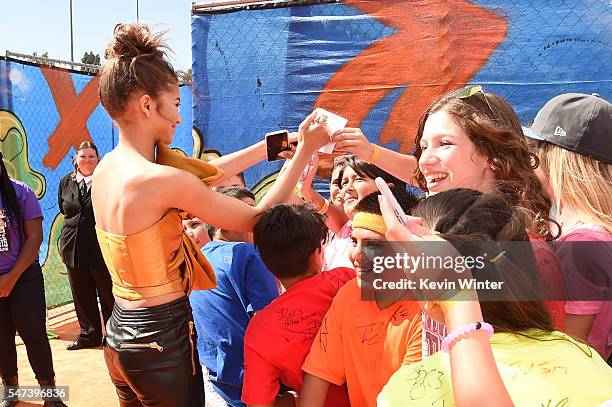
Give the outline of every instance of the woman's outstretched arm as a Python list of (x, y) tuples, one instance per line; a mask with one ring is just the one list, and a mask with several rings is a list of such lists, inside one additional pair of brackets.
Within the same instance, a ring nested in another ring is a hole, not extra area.
[[(218, 181), (228, 178), (237, 174), (267, 159), (266, 143), (264, 139), (250, 146), (232, 153), (210, 160), (209, 163), (216, 166), (224, 171), (224, 176)], [(289, 138), (289, 142), (296, 141), (299, 133), (290, 133)]]
[(401, 153), (376, 145), (368, 140), (359, 128), (345, 128), (334, 133), (333, 139), (336, 143), (334, 151), (354, 154), (360, 159), (375, 165), (388, 173), (409, 184), (416, 185), (413, 176), (414, 171), (419, 163), (414, 156)]
[(240, 201), (218, 193), (203, 185), (199, 179), (193, 175), (182, 170), (166, 167), (160, 168), (158, 176), (152, 177), (157, 184), (157, 195), (160, 199), (158, 204), (161, 208), (165, 207), (178, 208), (185, 210), (206, 222), (221, 228), (236, 231), (251, 231), (256, 221), (257, 215), (275, 204), (285, 201), (295, 186), (311, 155), (329, 141), (329, 135), (326, 127), (314, 122), (315, 113), (311, 113), (300, 125), (298, 135), (298, 145), (297, 150), (293, 158), (286, 168), (256, 207), (252, 207)]

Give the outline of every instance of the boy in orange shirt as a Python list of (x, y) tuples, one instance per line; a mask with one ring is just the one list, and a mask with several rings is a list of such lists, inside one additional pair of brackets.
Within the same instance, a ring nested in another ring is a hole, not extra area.
[[(384, 271), (382, 275), (372, 273), (371, 262), (363, 255), (367, 248), (377, 241), (385, 241), (385, 225), (378, 202), (378, 194), (374, 193), (365, 198), (358, 204), (352, 226), (353, 249), (350, 254), (358, 278), (349, 282), (339, 290), (325, 318), (302, 368), (305, 373), (301, 392), (302, 402), (310, 406), (322, 406), (329, 385), (347, 385), (351, 406), (376, 406), (376, 398), (393, 373), (403, 364), (410, 364), (422, 359), (422, 339), (421, 309), (417, 301), (412, 301), (407, 292), (400, 290), (374, 291), (372, 284), (374, 278), (382, 277), (386, 281), (402, 279), (403, 273), (398, 270)], [(397, 200), (407, 214), (415, 204), (417, 200)]]

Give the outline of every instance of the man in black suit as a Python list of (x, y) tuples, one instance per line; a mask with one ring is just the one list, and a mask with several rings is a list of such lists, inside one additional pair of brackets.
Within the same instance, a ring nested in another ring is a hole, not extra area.
[(111, 278), (103, 259), (96, 236), (94, 214), (91, 202), (91, 176), (99, 160), (98, 151), (94, 143), (85, 141), (79, 146), (75, 160), (75, 171), (61, 178), (58, 194), (59, 211), (64, 215), (64, 223), (60, 239), (60, 252), (67, 269), (80, 331), (79, 337), (67, 347), (68, 351), (100, 346), (102, 342), (102, 329), (97, 299), (99, 296), (104, 324), (110, 319), (114, 302)]

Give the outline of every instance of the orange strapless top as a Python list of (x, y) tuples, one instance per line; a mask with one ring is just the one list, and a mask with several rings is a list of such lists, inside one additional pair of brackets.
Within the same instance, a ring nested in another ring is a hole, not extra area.
[[(216, 279), (213, 269), (194, 242), (183, 233), (183, 226), (177, 209), (170, 209), (158, 222), (143, 231), (125, 236), (106, 232), (96, 227), (97, 236), (104, 259), (112, 278), (114, 295), (129, 300), (138, 300), (180, 291), (188, 293), (193, 289), (208, 289), (216, 287)], [(194, 174), (208, 184), (221, 177), (224, 173), (214, 166), (199, 160), (182, 156), (163, 145), (158, 145), (157, 163), (183, 169)]]

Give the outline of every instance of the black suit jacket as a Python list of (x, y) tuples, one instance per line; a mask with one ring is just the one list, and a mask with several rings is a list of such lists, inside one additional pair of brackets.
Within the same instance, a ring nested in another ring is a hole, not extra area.
[(60, 212), (64, 215), (64, 223), (60, 238), (60, 252), (65, 265), (69, 267), (90, 268), (106, 268), (97, 239), (95, 231), (95, 222), (90, 190), (84, 198), (80, 197), (78, 184), (69, 173), (61, 179), (58, 191), (58, 203)]

